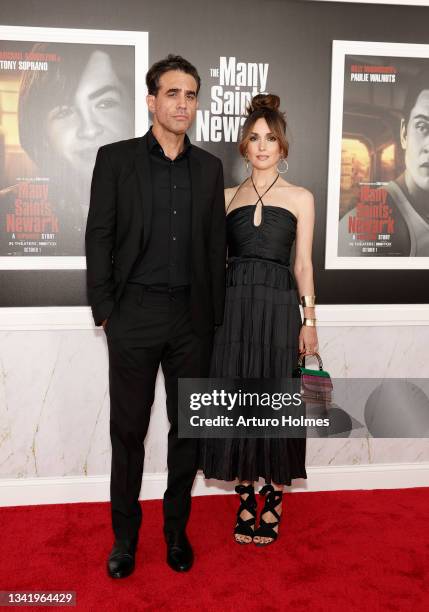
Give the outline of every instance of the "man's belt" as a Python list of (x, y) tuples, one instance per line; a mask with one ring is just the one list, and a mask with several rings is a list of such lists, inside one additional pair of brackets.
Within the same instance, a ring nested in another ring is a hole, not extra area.
[(128, 283), (128, 285), (132, 285), (134, 287), (139, 287), (141, 291), (155, 293), (170, 295), (190, 291), (190, 285), (173, 286), (161, 285), (149, 285), (137, 283)]

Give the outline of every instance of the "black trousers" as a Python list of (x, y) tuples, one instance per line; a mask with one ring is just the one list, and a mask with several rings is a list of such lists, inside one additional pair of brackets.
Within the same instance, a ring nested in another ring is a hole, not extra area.
[(191, 490), (197, 469), (198, 440), (178, 438), (178, 377), (208, 377), (213, 335), (200, 337), (193, 332), (191, 322), (189, 289), (168, 294), (149, 291), (138, 285), (128, 284), (122, 297), (115, 307), (106, 325), (109, 354), (110, 416), (110, 431), (112, 450), (111, 479), (111, 509), (113, 530), (116, 538), (131, 538), (137, 535), (142, 519), (141, 507), (138, 499), (141, 486), (145, 453), (144, 440), (148, 429), (157, 373), (160, 364), (164, 374), (167, 400), (167, 412), (170, 425), (168, 437), (168, 482), (163, 501), (164, 523), (164, 533), (184, 530), (190, 513), (191, 503)]

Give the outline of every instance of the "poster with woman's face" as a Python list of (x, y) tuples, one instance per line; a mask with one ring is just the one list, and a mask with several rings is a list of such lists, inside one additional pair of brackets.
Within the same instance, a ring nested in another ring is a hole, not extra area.
[(0, 28), (0, 269), (85, 268), (84, 236), (89, 204), (91, 179), (97, 151), (103, 145), (133, 137), (147, 128), (147, 114), (143, 102), (145, 91), (143, 79), (147, 69), (147, 33), (82, 30), (61, 30), (34, 28)]
[(330, 159), (326, 253), (326, 268), (367, 269), (426, 269), (429, 264), (429, 46), (388, 43), (374, 43), (334, 41), (333, 56)]

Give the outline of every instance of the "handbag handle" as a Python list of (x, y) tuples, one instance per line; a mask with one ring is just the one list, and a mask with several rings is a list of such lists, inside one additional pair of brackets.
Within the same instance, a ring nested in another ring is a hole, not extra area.
[(314, 355), (306, 355), (303, 353), (299, 355), (298, 362), (298, 367), (301, 367), (306, 356), (307, 357), (314, 356), (317, 358), (319, 366), (319, 370), (323, 371), (323, 365), (322, 360), (319, 354), (318, 353), (314, 353)]

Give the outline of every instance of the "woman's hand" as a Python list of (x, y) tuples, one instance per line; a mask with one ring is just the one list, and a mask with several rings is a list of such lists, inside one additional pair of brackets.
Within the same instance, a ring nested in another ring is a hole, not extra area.
[(316, 328), (312, 326), (302, 325), (299, 336), (299, 350), (300, 354), (304, 353), (306, 355), (312, 355), (319, 350), (318, 344), (318, 340)]

